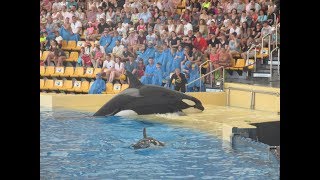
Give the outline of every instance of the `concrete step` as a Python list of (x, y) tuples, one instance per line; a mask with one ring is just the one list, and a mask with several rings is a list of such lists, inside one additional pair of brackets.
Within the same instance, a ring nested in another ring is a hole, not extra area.
[(252, 75), (252, 77), (263, 77), (267, 78), (271, 77), (271, 74), (270, 73), (262, 72), (253, 72)]

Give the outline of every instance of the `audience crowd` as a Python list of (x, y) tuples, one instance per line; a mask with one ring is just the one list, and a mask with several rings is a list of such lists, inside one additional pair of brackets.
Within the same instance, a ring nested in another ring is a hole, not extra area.
[[(263, 36), (274, 31), (274, 26), (280, 22), (280, 5), (278, 0), (40, 0), (40, 51), (50, 51), (49, 56), (40, 64), (47, 66), (66, 66), (66, 52), (61, 49), (63, 40), (70, 41), (84, 41), (79, 51), (79, 57), (75, 66), (102, 68), (99, 78), (105, 76), (108, 82), (112, 82), (123, 74), (126, 69), (139, 78), (143, 84), (152, 84), (169, 87), (174, 81), (187, 83), (199, 78), (199, 72), (205, 73), (212, 70), (206, 61), (212, 62), (212, 68), (217, 68), (221, 66), (230, 67), (232, 59), (247, 58), (247, 50), (254, 44), (261, 44)], [(200, 88), (200, 83), (205, 83), (209, 81), (209, 75), (203, 82), (197, 81), (189, 85), (185, 91), (204, 91)], [(253, 57), (254, 53), (249, 53), (249, 58)], [(177, 85), (176, 90), (182, 87)], [(182, 72), (183, 78), (178, 74)]]

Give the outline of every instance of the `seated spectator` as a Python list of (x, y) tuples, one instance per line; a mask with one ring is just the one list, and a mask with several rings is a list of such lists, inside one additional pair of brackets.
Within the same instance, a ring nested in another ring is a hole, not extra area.
[(113, 59), (111, 59), (111, 55), (110, 54), (106, 54), (106, 59), (103, 63), (102, 70), (101, 69), (102, 76), (104, 76), (108, 78), (109, 78), (109, 76), (112, 70), (113, 72), (115, 65), (115, 63)]
[(108, 82), (112, 83), (114, 79), (119, 78), (121, 74), (123, 74), (125, 69), (123, 61), (122, 63), (119, 57), (115, 57), (115, 62), (116, 60), (114, 68), (111, 72), (110, 75)]
[[(199, 78), (200, 76), (199, 72), (199, 68), (196, 64), (192, 64), (191, 67), (190, 73), (187, 76), (187, 82), (190, 83), (190, 82), (194, 81), (194, 82), (188, 85), (187, 88), (187, 92), (205, 92), (205, 86), (202, 81), (202, 80), (193, 81), (195, 80)], [(201, 85), (201, 90), (200, 87), (200, 83)]]
[(226, 51), (226, 49), (225, 48), (221, 48), (219, 51), (219, 60), (213, 63), (215, 69), (221, 67), (219, 66), (224, 66), (224, 68), (229, 67), (231, 67), (231, 63), (232, 57), (230, 53)]
[(153, 58), (149, 58), (149, 63), (146, 67), (144, 75), (141, 78), (141, 82), (144, 84), (152, 84), (152, 79), (154, 75), (154, 73), (156, 69), (156, 67), (154, 63), (154, 59)]
[(260, 8), (259, 13), (257, 21), (260, 23), (264, 23), (262, 22), (267, 21), (267, 16), (263, 10), (261, 9)]
[(90, 88), (88, 94), (100, 94), (106, 90), (106, 87), (105, 82), (101, 77), (101, 73), (97, 73), (99, 74), (96, 74), (96, 79)]
[(92, 64), (93, 64), (95, 68), (101, 68), (103, 64), (104, 58), (105, 60), (105, 55), (101, 49), (100, 47), (101, 47), (98, 41), (96, 44), (95, 42), (95, 47), (94, 47), (92, 52), (91, 53)]
[(194, 48), (195, 48), (201, 52), (204, 53), (208, 45), (207, 46), (207, 41), (203, 38), (200, 32), (197, 32), (196, 35), (196, 37), (193, 42), (194, 46)]
[(156, 66), (156, 70), (154, 72), (154, 76), (152, 78), (152, 83), (150, 84), (162, 86), (163, 81), (163, 77), (164, 75), (161, 69), (161, 63), (157, 63)]
[(120, 42), (118, 39), (116, 42), (116, 45), (113, 47), (112, 54), (117, 57), (121, 57), (123, 52), (124, 47)]
[(138, 60), (137, 73), (136, 72), (138, 79), (141, 79), (142, 76), (144, 76), (145, 68), (145, 66), (143, 62), (143, 59), (140, 59)]
[(61, 49), (57, 49), (59, 48), (55, 49), (54, 54), (55, 57), (54, 58), (55, 65), (58, 67), (63, 66), (63, 62), (66, 60), (66, 56), (65, 52)]
[(128, 59), (129, 59), (125, 64), (125, 70), (129, 71), (130, 72), (134, 75), (137, 76), (137, 74), (138, 64), (135, 62), (133, 57), (131, 56), (129, 56)]
[(228, 44), (229, 49), (228, 49), (230, 53), (232, 56), (233, 57), (237, 55), (240, 55), (241, 48), (240, 44), (240, 40), (237, 38), (237, 34), (236, 32), (232, 32), (234, 33), (230, 34), (230, 38), (229, 45)]
[(47, 32), (42, 32), (44, 33), (40, 33), (40, 49), (42, 50), (46, 50), (46, 48), (45, 48), (48, 42), (47, 37)]

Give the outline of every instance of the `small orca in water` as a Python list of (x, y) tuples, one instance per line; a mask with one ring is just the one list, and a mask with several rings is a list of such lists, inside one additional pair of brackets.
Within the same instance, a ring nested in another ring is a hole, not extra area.
[(165, 88), (160, 86), (152, 85), (145, 85), (140, 82), (130, 71), (126, 71), (126, 76), (129, 82), (129, 87), (115, 96), (102, 106), (93, 116), (111, 116), (116, 115), (122, 111), (126, 111), (130, 110), (139, 115), (154, 114), (160, 114), (180, 112), (186, 113), (195, 112), (202, 112), (204, 108), (201, 102), (196, 98), (180, 92)]
[(151, 137), (147, 137), (146, 132), (146, 128), (144, 128), (143, 131), (143, 139), (140, 140), (135, 144), (131, 146), (135, 149), (141, 149), (150, 147), (151, 145), (158, 146), (164, 146), (165, 144)]

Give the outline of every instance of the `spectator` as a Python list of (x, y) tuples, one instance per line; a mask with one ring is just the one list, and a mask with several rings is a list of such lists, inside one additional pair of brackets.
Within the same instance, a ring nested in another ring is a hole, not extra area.
[(200, 32), (197, 32), (196, 35), (196, 37), (193, 42), (194, 48), (195, 48), (203, 53), (204, 53), (204, 52), (207, 47), (207, 43), (206, 41), (202, 36)]
[(116, 40), (116, 44), (112, 51), (112, 54), (117, 57), (121, 57), (123, 54), (124, 47), (120, 42), (119, 40)]
[(135, 62), (133, 57), (131, 56), (127, 57), (130, 59), (125, 63), (125, 69), (130, 72), (134, 75), (137, 76), (137, 74), (138, 64)]
[(181, 21), (183, 25), (183, 29), (184, 35), (188, 35), (188, 31), (190, 30), (193, 31), (193, 27), (192, 27), (191, 23), (187, 22), (186, 20), (182, 19)]
[(257, 21), (260, 23), (262, 23), (267, 20), (267, 16), (263, 10), (261, 9), (260, 8), (258, 17)]
[(237, 34), (238, 33), (234, 32), (230, 34), (230, 39), (228, 47), (229, 47), (229, 51), (232, 57), (234, 57), (238, 55), (240, 55), (240, 51), (241, 49), (240, 45), (240, 41), (237, 37)]
[(112, 70), (114, 70), (115, 64), (114, 60), (111, 59), (111, 55), (110, 54), (106, 54), (106, 59), (103, 63), (102, 69), (101, 70), (102, 76), (107, 76), (105, 77), (109, 78), (109, 76)]
[(140, 79), (141, 81), (141, 79), (144, 74), (145, 70), (145, 66), (142, 59), (139, 59), (138, 62), (137, 75), (138, 79)]
[(169, 83), (169, 87), (171, 87), (171, 84), (174, 84), (174, 90), (183, 92), (184, 94), (186, 91), (186, 85), (187, 81), (185, 75), (182, 73), (181, 72), (179, 68), (177, 68), (176, 67), (175, 72), (171, 77)]
[(101, 73), (97, 73), (96, 75), (96, 79), (93, 83), (89, 90), (88, 94), (100, 94), (106, 90), (106, 86), (105, 82), (101, 77)]
[(141, 78), (141, 82), (144, 84), (152, 84), (152, 79), (154, 75), (154, 73), (156, 69), (156, 67), (154, 63), (154, 59), (153, 58), (149, 58), (148, 62), (150, 63), (146, 66), (146, 67), (144, 75)]
[(124, 73), (125, 67), (123, 61), (122, 63), (120, 57), (115, 57), (115, 62), (116, 60), (114, 68), (111, 72), (110, 75), (108, 82), (111, 82), (112, 83), (114, 79), (116, 79), (120, 77), (120, 75)]
[(101, 47), (99, 42), (98, 42), (96, 43), (95, 44), (95, 48), (94, 46), (92, 53), (91, 51), (92, 64), (93, 64), (95, 68), (102, 68), (103, 62), (105, 58), (105, 55), (103, 51), (100, 47)]
[(155, 85), (162, 86), (163, 80), (163, 76), (164, 76), (163, 72), (161, 68), (161, 63), (157, 63), (156, 66), (156, 70), (154, 72), (154, 76), (152, 78), (152, 82), (151, 84)]

